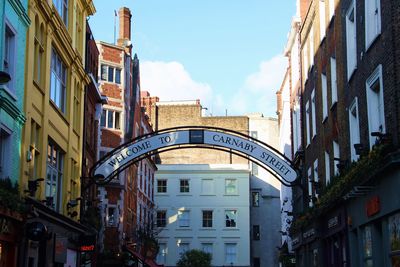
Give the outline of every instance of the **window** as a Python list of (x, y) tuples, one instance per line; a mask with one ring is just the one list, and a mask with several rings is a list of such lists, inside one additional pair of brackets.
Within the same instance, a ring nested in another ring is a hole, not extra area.
[(54, 144), (53, 142), (49, 141), (48, 147), (47, 170), (47, 176), (45, 188), (45, 196), (47, 201), (47, 205), (59, 212), (62, 199), (62, 190), (63, 172), (64, 158), (64, 154), (59, 147)]
[(252, 174), (254, 175), (258, 175), (258, 165), (256, 163), (252, 162), (251, 161), (251, 166)]
[(236, 227), (237, 215), (237, 211), (235, 210), (226, 210), (225, 213), (225, 226), (230, 228), (232, 227)]
[[(336, 103), (338, 99), (337, 92), (337, 80), (336, 63), (336, 59), (332, 57), (330, 58), (331, 72), (331, 97), (332, 105)], [(331, 2), (334, 0), (330, 0)]]
[(166, 227), (166, 211), (157, 211), (156, 218), (157, 227)]
[(44, 38), (45, 40), (44, 32), (44, 28), (43, 24), (39, 24), (39, 20), (37, 16), (35, 19), (35, 27), (34, 48), (34, 79), (41, 87), (42, 85), (42, 79), (43, 81), (42, 72), (42, 66), (44, 50)]
[(201, 184), (201, 191), (203, 195), (215, 194), (214, 193), (214, 183), (213, 179), (202, 179)]
[(258, 257), (254, 257), (253, 260), (253, 266), (256, 267), (260, 267), (260, 258)]
[(111, 129), (115, 129), (119, 130), (121, 129), (120, 124), (121, 126), (120, 117), (121, 119), (120, 113), (119, 111), (103, 109), (102, 113), (101, 122), (101, 126), (104, 127)]
[(180, 181), (180, 192), (183, 193), (189, 193), (189, 180), (185, 179), (181, 180)]
[(308, 58), (309, 56), (307, 44), (306, 42), (303, 48), (303, 66), (304, 80), (305, 82), (308, 78), (309, 63)]
[(50, 97), (51, 99), (58, 108), (65, 114), (66, 98), (66, 77), (67, 73), (66, 68), (60, 57), (54, 48), (52, 50), (51, 66)]
[(68, 0), (53, 0), (54, 5), (59, 14), (63, 21), (66, 26), (68, 25)]
[(11, 77), (11, 79), (9, 83), (8, 84), (8, 88), (14, 91), (14, 82), (13, 82), (15, 78), (16, 57), (15, 53), (16, 53), (16, 35), (9, 24), (5, 23), (4, 55), (3, 64), (3, 71), (7, 72)]
[(308, 179), (308, 189), (309, 203), (309, 207), (312, 207), (313, 205), (313, 180), (311, 175), (312, 173), (311, 167), (309, 168), (308, 169), (308, 173), (307, 171), (308, 177), (307, 175)]
[(311, 112), (312, 124), (312, 137), (316, 136), (316, 104), (315, 91), (314, 88), (311, 94), (311, 104), (312, 106), (310, 112)]
[(114, 206), (108, 206), (107, 213), (107, 224), (110, 228), (111, 227), (117, 226), (117, 208)]
[(388, 218), (389, 237), (390, 237), (388, 241), (390, 242), (389, 244), (390, 250), (389, 254), (391, 258), (392, 266), (395, 266), (396, 261), (398, 263), (400, 259), (400, 213), (395, 213), (397, 214), (394, 214)]
[(80, 84), (78, 83), (75, 86), (74, 95), (73, 118), (73, 128), (78, 132), (79, 132), (80, 126), (80, 122), (81, 114), (80, 116), (81, 110), (81, 91)]
[(365, 39), (366, 51), (378, 35), (380, 34), (381, 30), (381, 15), (380, 4), (381, 6), (380, 0), (365, 0), (365, 32), (366, 34)]
[(312, 185), (314, 185), (313, 190), (316, 198), (317, 196), (318, 198), (318, 194), (317, 192), (319, 179), (318, 170), (318, 159), (316, 159), (313, 164), (313, 169), (314, 175), (313, 173), (314, 177), (313, 175), (314, 180), (314, 184)]
[(321, 74), (321, 78), (322, 96), (322, 102), (323, 118), (323, 122), (328, 116), (328, 104), (327, 83), (327, 79), (325, 74)]
[(359, 157), (359, 155), (357, 155), (356, 150), (354, 145), (359, 144), (360, 144), (360, 130), (358, 112), (358, 100), (356, 96), (349, 108), (349, 121), (350, 139), (351, 159), (353, 161), (357, 161)]
[(167, 249), (167, 245), (164, 243), (159, 243), (159, 249), (156, 260), (158, 264), (165, 264), (166, 262)]
[(115, 83), (120, 84), (121, 82), (121, 69), (117, 69), (119, 68), (115, 69)]
[(31, 160), (33, 167), (32, 174), (31, 178), (35, 179), (39, 178), (39, 174), (40, 158), (41, 160), (40, 153), (40, 139), (41, 141), (40, 134), (40, 126), (33, 120), (31, 120), (31, 131), (30, 142), (31, 156)]
[(211, 210), (203, 210), (202, 213), (202, 227), (213, 227), (213, 211)]
[(237, 249), (237, 244), (235, 243), (226, 243), (225, 246), (225, 263), (233, 265), (232, 264), (236, 263)]
[(190, 211), (185, 210), (183, 211), (178, 211), (178, 223), (179, 227), (189, 227), (190, 225)]
[(339, 170), (338, 165), (340, 162), (340, 152), (339, 143), (335, 141), (333, 141), (333, 146), (334, 162), (334, 175), (338, 175), (339, 174)]
[(203, 243), (201, 244), (202, 248), (202, 251), (209, 254), (213, 255), (213, 243)]
[(295, 154), (301, 146), (301, 125), (300, 127), (301, 118), (299, 102), (297, 100), (293, 108), (293, 132), (294, 152)]
[(330, 21), (334, 15), (335, 11), (335, 0), (329, 0), (329, 15)]
[(260, 240), (260, 225), (253, 225), (253, 240)]
[(307, 101), (306, 104), (306, 134), (307, 140), (306, 138), (307, 143), (305, 144), (309, 145), (310, 143), (310, 133), (311, 135), (310, 130), (311, 126), (310, 125), (311, 121), (310, 120), (311, 113), (309, 105), (309, 101)]
[(325, 4), (325, 0), (320, 0), (319, 3), (319, 8), (320, 28), (320, 40), (322, 41), (325, 37), (326, 27)]
[(178, 243), (178, 257), (180, 258), (185, 252), (189, 250), (189, 243), (185, 243), (181, 242), (182, 243)]
[(325, 151), (324, 155), (325, 157), (325, 180), (326, 184), (329, 184), (330, 182), (330, 156), (328, 151)]
[(167, 180), (157, 180), (157, 192), (160, 193), (166, 193), (167, 191)]
[(0, 129), (0, 179), (3, 179), (10, 176), (10, 167), (8, 163), (8, 159), (7, 155), (10, 149), (10, 145), (11, 137), (10, 133), (1, 128)]
[(259, 205), (260, 193), (258, 192), (252, 192), (252, 206), (255, 207), (259, 207)]
[(309, 39), (310, 43), (310, 47), (309, 51), (310, 55), (309, 58), (310, 56), (310, 66), (313, 66), (314, 64), (314, 27), (312, 26), (310, 30), (310, 38), (309, 36), (310, 40)]
[(350, 78), (357, 65), (357, 46), (356, 23), (356, 11), (355, 7), (354, 0), (352, 0), (350, 6), (347, 11), (346, 14), (346, 40), (347, 62), (347, 75), (349, 81), (351, 79)]
[(101, 66), (101, 80), (102, 80), (114, 83), (121, 84), (121, 69), (119, 68), (117, 68), (103, 64)]
[(225, 194), (230, 195), (237, 194), (237, 180), (235, 179), (225, 179)]
[(373, 254), (372, 247), (372, 231), (371, 226), (365, 226), (363, 230), (363, 243), (364, 251), (363, 256), (364, 266), (368, 267), (372, 267), (373, 265), (372, 252)]
[(385, 124), (384, 110), (383, 91), (382, 68), (380, 64), (377, 68), (367, 80), (366, 83), (367, 99), (368, 117), (369, 139), (371, 148), (375, 144), (377, 136), (372, 136), (372, 133), (376, 132), (381, 133), (386, 133)]

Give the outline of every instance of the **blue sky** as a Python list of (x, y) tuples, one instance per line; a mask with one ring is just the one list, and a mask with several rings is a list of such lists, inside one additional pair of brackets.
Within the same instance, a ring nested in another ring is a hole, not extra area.
[[(116, 0), (112, 1), (94, 0), (97, 13), (89, 19), (95, 39), (113, 43), (114, 33), (114, 11), (123, 6), (130, 8), (132, 15), (132, 35), (133, 51), (138, 54), (141, 64), (141, 89), (149, 91), (154, 96), (159, 96), (161, 101), (176, 100), (200, 99), (203, 106), (213, 115), (225, 115), (225, 109), (229, 115), (239, 115), (250, 112), (261, 112), (268, 116), (275, 116), (276, 106), (275, 93), (281, 84), (287, 60), (282, 56), (290, 25), (291, 19), (295, 14), (296, 5), (295, 0), (163, 0)], [(118, 35), (118, 18), (117, 20), (117, 37)]]

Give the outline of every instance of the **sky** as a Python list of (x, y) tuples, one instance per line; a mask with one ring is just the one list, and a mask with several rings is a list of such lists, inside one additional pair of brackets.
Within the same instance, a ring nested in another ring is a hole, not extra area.
[[(114, 43), (114, 11), (124, 6), (132, 11), (132, 34), (133, 53), (137, 54), (140, 61), (141, 90), (149, 91), (151, 95), (160, 97), (160, 101), (200, 100), (203, 107), (207, 109), (207, 115), (217, 116), (226, 115), (243, 115), (247, 113), (260, 112), (269, 117), (276, 117), (276, 91), (280, 88), (287, 65), (287, 60), (283, 55), (292, 18), (295, 14), (296, 0), (112, 0), (93, 0), (97, 11), (89, 20), (95, 39), (111, 43)], [(118, 37), (118, 17), (117, 19), (117, 39)]]

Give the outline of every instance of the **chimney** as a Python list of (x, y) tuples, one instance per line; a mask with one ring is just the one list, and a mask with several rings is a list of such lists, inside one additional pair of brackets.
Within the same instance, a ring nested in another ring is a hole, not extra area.
[(132, 46), (130, 40), (131, 42), (131, 18), (132, 16), (130, 10), (126, 7), (121, 7), (118, 12), (119, 20), (119, 37), (116, 43), (120, 46), (127, 47), (131, 48)]

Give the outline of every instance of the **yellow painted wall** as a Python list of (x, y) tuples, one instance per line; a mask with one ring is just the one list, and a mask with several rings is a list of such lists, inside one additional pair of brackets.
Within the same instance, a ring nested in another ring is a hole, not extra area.
[[(29, 0), (28, 14), (32, 22), (27, 34), (26, 61), (24, 110), (26, 114), (27, 121), (23, 129), (22, 146), (22, 154), (20, 187), (22, 192), (28, 188), (28, 181), (37, 178), (46, 178), (47, 160), (47, 150), (48, 140), (52, 139), (64, 152), (64, 159), (62, 189), (62, 200), (60, 212), (67, 216), (67, 202), (80, 196), (80, 181), (82, 154), (83, 111), (84, 87), (89, 82), (89, 78), (85, 72), (84, 68), (86, 17), (93, 14), (95, 10), (91, 0), (69, 0), (68, 13), (68, 23), (67, 28), (50, 0), (46, 1)], [(52, 48), (56, 49), (67, 69), (66, 100), (66, 106), (64, 114), (50, 99), (50, 86), (51, 58)], [(42, 181), (34, 197), (40, 200), (45, 200), (45, 181)], [(38, 43), (40, 43), (42, 54), (40, 68), (37, 59)], [(35, 144), (34, 138), (35, 128), (37, 129), (39, 143)], [(34, 165), (37, 161), (37, 174), (34, 178)], [(79, 205), (70, 211), (76, 210), (79, 214)], [(42, 75), (36, 75), (39, 68)], [(80, 218), (77, 215), (74, 219)], [(32, 122), (37, 123), (37, 127)]]

